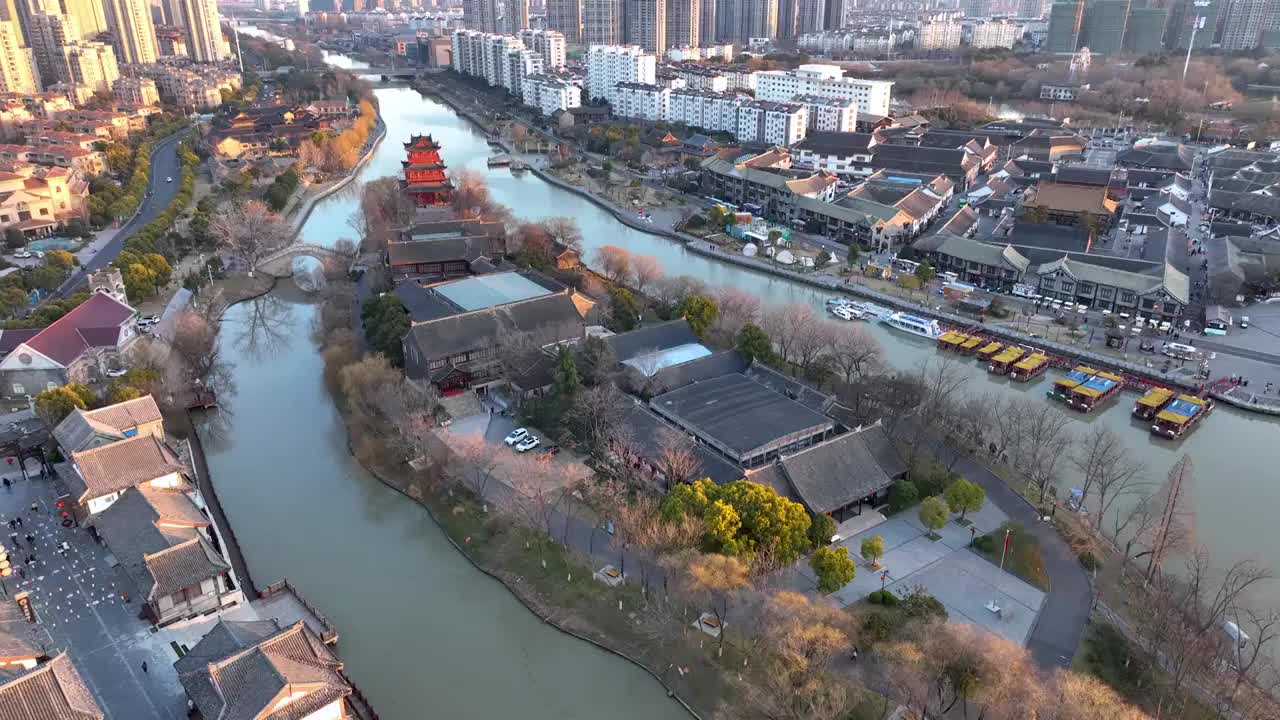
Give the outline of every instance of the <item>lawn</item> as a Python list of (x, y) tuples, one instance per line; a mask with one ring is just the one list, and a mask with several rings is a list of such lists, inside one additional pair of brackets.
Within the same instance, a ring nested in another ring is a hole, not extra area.
[(1000, 564), (1006, 530), (1012, 530), (1009, 553), (1005, 560), (1005, 569), (1026, 582), (1046, 593), (1049, 589), (1049, 579), (1045, 567), (1038, 539), (1017, 523), (1005, 523), (990, 534), (976, 537), (972, 547), (974, 551), (994, 564)]

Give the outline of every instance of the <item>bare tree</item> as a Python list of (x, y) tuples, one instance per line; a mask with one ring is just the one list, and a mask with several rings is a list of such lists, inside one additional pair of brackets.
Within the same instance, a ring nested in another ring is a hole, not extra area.
[(572, 217), (564, 216), (555, 216), (542, 221), (542, 226), (551, 240), (563, 247), (581, 252), (582, 246), (582, 233), (577, 223)]
[(774, 720), (831, 720), (846, 717), (848, 699), (847, 686), (832, 670), (832, 660), (847, 651), (851, 644), (848, 617), (834, 608), (812, 602), (802, 594), (783, 591), (766, 598), (757, 627), (757, 640), (767, 648), (768, 668), (757, 680), (744, 684), (743, 689), (753, 716)]
[(622, 410), (627, 400), (616, 386), (610, 383), (588, 388), (576, 397), (572, 412), (566, 414), (565, 421), (568, 428), (589, 450), (593, 455), (599, 455), (605, 452), (616, 427), (620, 424)]
[(679, 307), (689, 295), (707, 295), (707, 285), (699, 279), (684, 275), (679, 276), (666, 276), (652, 282), (651, 294), (660, 305), (670, 308)]
[(624, 248), (614, 245), (604, 245), (596, 250), (595, 259), (604, 275), (612, 282), (619, 285), (627, 285), (632, 275), (632, 254)]
[(762, 319), (762, 327), (775, 342), (780, 357), (787, 362), (798, 362), (798, 348), (802, 337), (812, 337), (813, 333), (812, 327), (820, 321), (809, 304), (788, 303), (765, 314)]
[(377, 252), (385, 248), (387, 243), (396, 239), (398, 230), (409, 225), (415, 212), (413, 202), (400, 186), (398, 178), (386, 177), (369, 181), (361, 187), (359, 204), (356, 213), (347, 221), (361, 240), (362, 247), (368, 252)]
[(882, 347), (873, 335), (862, 326), (857, 324), (840, 324), (834, 329), (830, 356), (835, 367), (844, 381), (848, 384), (881, 371), (885, 364)]
[(952, 405), (948, 424), (944, 432), (944, 439), (952, 450), (948, 470), (952, 470), (960, 457), (982, 448), (986, 433), (990, 430), (993, 410), (989, 398), (980, 393), (969, 393), (955, 401)]
[(252, 277), (259, 263), (270, 255), (293, 241), (294, 236), (288, 223), (259, 200), (245, 200), (234, 204), (223, 204), (214, 214), (210, 224), (210, 229), (224, 251), (248, 265), (248, 274)]
[(646, 287), (651, 286), (653, 282), (662, 277), (663, 273), (661, 266), (656, 257), (649, 255), (633, 255), (632, 260), (632, 271), (635, 288), (638, 292), (643, 293)]
[(814, 368), (817, 361), (825, 355), (829, 354), (834, 344), (839, 327), (836, 323), (819, 318), (815, 315), (814, 320), (802, 325), (795, 335), (793, 345), (795, 349), (796, 361), (807, 374)]
[(465, 217), (510, 224), (512, 220), (511, 210), (493, 200), (485, 176), (476, 170), (465, 169), (453, 176), (454, 188), (453, 209)]
[(730, 606), (733, 598), (751, 585), (748, 566), (736, 557), (717, 554), (705, 554), (694, 559), (687, 568), (684, 580), (687, 589), (691, 594), (706, 598), (711, 606), (718, 625), (718, 654), (722, 654)]
[(658, 439), (659, 449), (657, 464), (659, 469), (667, 480), (667, 490), (676, 485), (694, 480), (701, 469), (701, 462), (698, 458), (689, 439), (674, 430), (664, 427)]
[(484, 438), (479, 436), (467, 436), (463, 437), (451, 437), (447, 445), (458, 460), (453, 465), (457, 482), (470, 492), (481, 505), (484, 511), (488, 511), (488, 498), (491, 484), (495, 481), (501, 458)]
[(718, 309), (714, 329), (717, 336), (727, 342), (731, 342), (746, 323), (759, 323), (761, 313), (761, 302), (757, 295), (734, 286), (724, 286), (714, 290), (711, 296)]
[(1148, 563), (1146, 573), (1148, 581), (1160, 570), (1169, 553), (1192, 548), (1195, 541), (1195, 513), (1191, 506), (1192, 502), (1191, 491), (1194, 480), (1194, 466), (1189, 455), (1184, 454), (1171, 468), (1164, 483), (1153, 496), (1153, 501), (1159, 510), (1149, 535)]
[(1060, 408), (1044, 403), (1033, 404), (1027, 403), (1020, 411), (1020, 428), (1014, 439), (1012, 457), (1015, 468), (1024, 475), (1031, 486), (1039, 490), (1039, 501), (1043, 503), (1050, 487), (1054, 486), (1073, 441), (1068, 429), (1070, 421)]
[(1096, 502), (1096, 510), (1090, 516), (1095, 529), (1100, 530), (1114, 503), (1121, 499), (1129, 501), (1143, 492), (1147, 483), (1143, 480), (1141, 463), (1133, 459), (1117, 434), (1107, 426), (1095, 425), (1081, 440), (1072, 462), (1082, 475), (1082, 499)]

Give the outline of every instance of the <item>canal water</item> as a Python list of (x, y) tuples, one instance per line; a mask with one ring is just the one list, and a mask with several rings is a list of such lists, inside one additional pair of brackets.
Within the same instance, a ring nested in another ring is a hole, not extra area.
[[(349, 672), (387, 720), (426, 718), (677, 718), (684, 714), (640, 669), (542, 626), (499, 585), (476, 571), (451, 547), (423, 509), (377, 482), (350, 459), (340, 420), (323, 386), (320, 359), (308, 335), (315, 308), (302, 293), (283, 285), (271, 295), (230, 309), (223, 330), (224, 357), (234, 358), (236, 391), (227, 413), (205, 424), (202, 432), (214, 481), (254, 578), (260, 586), (286, 576), (341, 628), (341, 653)], [(824, 297), (807, 286), (707, 260), (666, 239), (630, 229), (584, 199), (533, 178), (485, 168), (489, 151), (483, 136), (444, 105), (403, 87), (376, 90), (388, 134), (355, 183), (398, 173), (408, 135), (429, 132), (442, 143), (444, 160), (452, 169), (471, 168), (487, 173), (494, 197), (525, 219), (569, 214), (580, 224), (587, 252), (609, 243), (657, 257), (667, 273), (693, 275), (712, 285), (731, 285), (754, 293), (767, 303), (799, 301), (820, 305)], [(1160, 479), (1182, 451), (1193, 455), (1200, 475), (1194, 490), (1202, 540), (1221, 557), (1255, 555), (1280, 563), (1280, 541), (1269, 526), (1270, 509), (1280, 506), (1274, 470), (1280, 463), (1278, 423), (1223, 407), (1178, 446), (1158, 441), (1128, 419), (1132, 398), (1126, 396), (1100, 415), (1074, 416), (1077, 431), (1094, 422), (1115, 426), (1154, 479)], [(302, 241), (323, 244), (354, 235), (347, 223), (357, 203), (354, 192), (336, 194), (319, 205), (304, 227)], [(905, 369), (934, 352), (931, 344), (874, 328), (891, 362)], [(1025, 386), (993, 381), (975, 365), (969, 379), (970, 390), (994, 399), (1015, 391), (1042, 397), (1047, 380)]]

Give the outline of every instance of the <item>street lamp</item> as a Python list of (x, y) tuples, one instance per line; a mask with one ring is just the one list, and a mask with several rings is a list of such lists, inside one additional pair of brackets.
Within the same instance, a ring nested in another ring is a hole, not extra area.
[(1201, 29), (1205, 28), (1206, 16), (1200, 14), (1202, 9), (1207, 7), (1211, 4), (1210, 0), (1195, 0), (1192, 4), (1196, 9), (1196, 16), (1193, 21), (1192, 26), (1192, 33), (1188, 43), (1187, 55), (1184, 64), (1184, 68), (1182, 80), (1184, 87), (1189, 67), (1189, 64), (1196, 34)]

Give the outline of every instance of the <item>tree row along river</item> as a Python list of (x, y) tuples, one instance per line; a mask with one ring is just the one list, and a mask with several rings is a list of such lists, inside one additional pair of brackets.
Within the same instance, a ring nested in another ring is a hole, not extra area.
[[(475, 570), (450, 545), (422, 508), (389, 489), (363, 471), (348, 454), (344, 428), (323, 385), (321, 360), (309, 336), (313, 307), (309, 299), (290, 285), (229, 310), (221, 339), (234, 363), (235, 394), (229, 412), (204, 422), (202, 431), (215, 484), (256, 582), (261, 586), (287, 576), (341, 631), (341, 653), (349, 672), (387, 720), (411, 720), (429, 714), (449, 718), (678, 718), (685, 713), (641, 670), (544, 626), (496, 583)], [(443, 159), (452, 171), (470, 168), (487, 174), (492, 195), (526, 220), (566, 214), (576, 219), (584, 237), (584, 257), (606, 243), (658, 258), (666, 273), (691, 275), (713, 286), (730, 285), (755, 293), (766, 306), (799, 301), (820, 307), (826, 296), (801, 284), (706, 259), (665, 238), (632, 230), (592, 203), (530, 175), (515, 177), (506, 170), (485, 168), (490, 152), (482, 134), (448, 107), (407, 88), (381, 88), (376, 91), (388, 135), (359, 173), (352, 188), (320, 202), (302, 229), (301, 241), (325, 245), (354, 234), (347, 221), (356, 211), (359, 184), (400, 172), (404, 143), (412, 133), (430, 133), (443, 145)], [(1199, 474), (1194, 493), (1201, 541), (1222, 558), (1253, 554), (1280, 564), (1280, 538), (1268, 527), (1269, 508), (1280, 507), (1273, 469), (1280, 466), (1280, 423), (1223, 406), (1178, 446), (1154, 439), (1129, 416), (1133, 396), (1123, 396), (1103, 413), (1079, 417), (1072, 427), (1078, 434), (1093, 422), (1115, 427), (1153, 480), (1160, 480), (1182, 451), (1192, 454)], [(906, 369), (935, 351), (931, 344), (876, 327), (872, 329), (893, 366)], [(1020, 386), (989, 378), (974, 362), (966, 389), (997, 401), (1007, 393), (1043, 394), (1049, 379)], [(330, 54), (330, 64), (359, 70), (359, 63)]]

